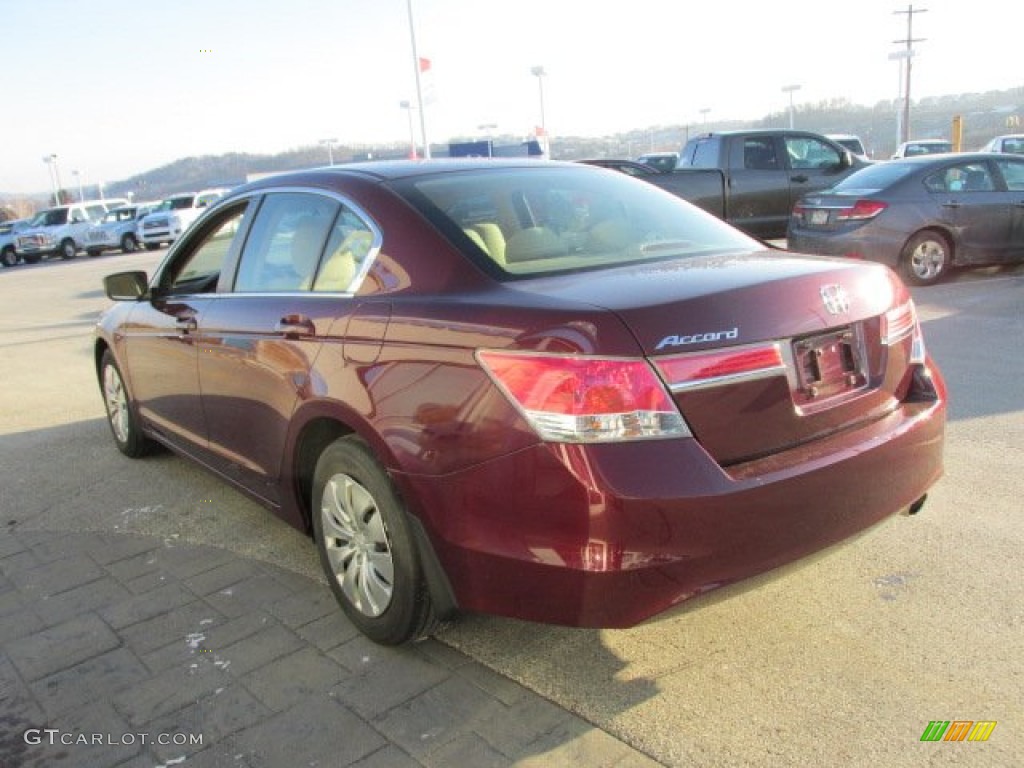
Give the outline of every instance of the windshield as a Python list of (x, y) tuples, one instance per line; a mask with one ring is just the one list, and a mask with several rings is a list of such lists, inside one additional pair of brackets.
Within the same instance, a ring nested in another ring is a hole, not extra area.
[(889, 161), (868, 166), (849, 175), (833, 187), (831, 191), (848, 194), (853, 193), (861, 194), (886, 188), (899, 181), (912, 173), (919, 167), (908, 163)]
[(616, 172), (587, 166), (569, 168), (536, 166), (529, 168), (489, 169), (416, 178), (397, 183), (398, 190), (467, 253), (480, 259), (492, 274), (497, 266), (500, 277), (523, 277), (555, 272), (588, 270), (647, 261), (755, 250), (764, 247), (722, 221), (651, 184)]
[(167, 202), (170, 202), (169, 209), (174, 210), (187, 209), (193, 207), (193, 196), (189, 196), (185, 197), (173, 198)]
[(68, 217), (68, 208), (56, 208), (42, 211), (33, 218), (30, 224), (33, 227), (40, 227), (59, 226), (67, 223)]

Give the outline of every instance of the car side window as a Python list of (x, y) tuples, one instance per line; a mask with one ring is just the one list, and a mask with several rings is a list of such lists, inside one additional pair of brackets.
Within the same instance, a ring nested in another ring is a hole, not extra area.
[(817, 169), (834, 168), (840, 164), (841, 159), (838, 151), (832, 146), (812, 137), (786, 137), (785, 142), (791, 168), (796, 169)]
[(322, 195), (303, 193), (270, 193), (265, 199), (256, 216), (242, 255), (234, 287), (235, 292), (261, 292), (306, 291), (312, 288), (320, 258), (340, 207), (339, 203)]
[(1024, 190), (1024, 161), (1020, 161), (1009, 159), (1000, 159), (995, 161), (999, 170), (1002, 175), (1007, 187), (1011, 191), (1020, 191)]
[(329, 239), (324, 257), (312, 286), (313, 290), (319, 292), (352, 292), (355, 288), (355, 280), (365, 271), (363, 268), (374, 246), (375, 236), (369, 225), (353, 210), (346, 206), (342, 205)]
[(213, 219), (205, 223), (200, 231), (185, 244), (160, 280), (159, 289), (164, 294), (180, 295), (215, 291), (222, 271), (231, 252), (231, 247), (241, 227), (242, 220), (248, 206), (248, 201), (226, 209)]
[(935, 173), (926, 178), (924, 182), (927, 189), (932, 192), (970, 192), (993, 191), (996, 187), (993, 179), (986, 164), (982, 163), (970, 163), (955, 165)]
[(776, 152), (773, 137), (752, 137), (744, 139), (743, 156), (743, 165), (744, 169), (761, 170), (778, 170), (780, 166)]

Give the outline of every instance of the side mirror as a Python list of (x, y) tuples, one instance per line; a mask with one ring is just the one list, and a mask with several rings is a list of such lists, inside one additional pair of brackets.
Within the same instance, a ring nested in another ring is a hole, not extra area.
[(146, 273), (142, 271), (127, 271), (108, 275), (103, 278), (104, 287), (107, 297), (114, 301), (137, 301), (147, 293), (148, 287), (148, 278)]

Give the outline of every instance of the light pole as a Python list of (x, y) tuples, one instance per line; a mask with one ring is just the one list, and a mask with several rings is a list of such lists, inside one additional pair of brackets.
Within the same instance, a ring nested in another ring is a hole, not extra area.
[(544, 138), (546, 153), (550, 157), (550, 150), (547, 133), (546, 126), (545, 104), (544, 99), (543, 79), (547, 74), (543, 66), (538, 65), (531, 68), (531, 74), (537, 78), (539, 90), (540, 120), (540, 133)]
[(44, 155), (42, 159), (47, 165), (51, 183), (51, 187), (53, 191), (53, 205), (60, 205), (59, 194), (59, 180), (55, 172), (57, 156), (55, 153), (49, 155)]
[(75, 178), (79, 193), (79, 202), (84, 202), (84, 195), (80, 171), (76, 169), (71, 171), (73, 177)]
[(499, 127), (494, 123), (478, 124), (478, 130), (486, 133), (488, 148), (488, 157), (493, 157), (493, 132)]
[(333, 144), (337, 143), (338, 139), (336, 138), (328, 138), (318, 141), (322, 145), (326, 145), (327, 147), (329, 159), (329, 165), (333, 166)]
[(421, 69), (421, 62), (418, 52), (415, 28), (412, 0), (407, 0), (407, 8), (410, 31), (411, 43), (415, 77), (417, 104), (420, 116), (420, 126), (423, 149), (423, 156), (426, 160), (431, 158), (430, 144), (427, 135), (422, 86)]
[(902, 50), (893, 52), (888, 55), (889, 60), (897, 60), (899, 64), (897, 96), (896, 105), (896, 141), (897, 145), (906, 140), (904, 136), (903, 127), (903, 121), (904, 99), (903, 93), (904, 77), (904, 62), (909, 60), (913, 54), (913, 50)]
[(412, 113), (414, 108), (412, 104), (407, 100), (403, 100), (399, 102), (399, 107), (407, 111), (410, 146), (409, 158), (414, 160), (418, 159), (418, 155), (415, 136)]
[(793, 84), (782, 87), (782, 92), (789, 94), (789, 126), (790, 130), (794, 130), (795, 118), (794, 100), (793, 93), (796, 91), (801, 89), (801, 85), (797, 84)]

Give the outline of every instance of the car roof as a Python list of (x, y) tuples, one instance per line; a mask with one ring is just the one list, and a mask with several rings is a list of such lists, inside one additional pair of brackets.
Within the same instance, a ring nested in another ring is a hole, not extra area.
[(226, 197), (234, 197), (236, 193), (291, 184), (301, 184), (316, 180), (322, 183), (332, 177), (362, 178), (382, 182), (410, 178), (423, 177), (451, 172), (497, 169), (541, 168), (585, 168), (585, 164), (561, 161), (519, 158), (433, 158), (428, 160), (393, 160), (365, 161), (317, 167), (274, 174), (235, 188)]
[(945, 152), (939, 153), (900, 158), (886, 162), (913, 165), (925, 165), (949, 161), (968, 162), (978, 162), (992, 159), (1005, 160), (1006, 156), (1001, 153), (985, 152)]

